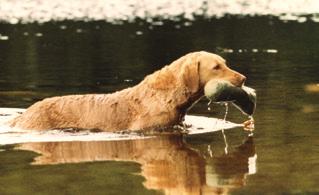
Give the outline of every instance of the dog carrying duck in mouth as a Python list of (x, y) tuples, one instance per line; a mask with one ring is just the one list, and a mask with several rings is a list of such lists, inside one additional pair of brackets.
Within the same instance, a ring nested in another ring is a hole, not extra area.
[(170, 127), (181, 123), (188, 109), (202, 97), (204, 96), (204, 87), (209, 81), (216, 80), (223, 80), (228, 82), (237, 87), (240, 87), (245, 83), (246, 77), (228, 67), (225, 60), (221, 57), (215, 54), (202, 51), (187, 54), (174, 61), (170, 64), (155, 72), (145, 77), (145, 79), (135, 86), (110, 94), (101, 94), (71, 95), (47, 98), (32, 105), (22, 114), (9, 122), (10, 126), (23, 129), (41, 130), (74, 128), (77, 129), (98, 129), (103, 131), (138, 130)]

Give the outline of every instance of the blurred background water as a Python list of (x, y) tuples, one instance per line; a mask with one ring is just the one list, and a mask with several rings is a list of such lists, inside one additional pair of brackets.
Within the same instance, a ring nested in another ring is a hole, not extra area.
[[(258, 96), (257, 109), (254, 115), (256, 126), (253, 140), (240, 129), (226, 131), (230, 149), (230, 154), (224, 154), (224, 142), (220, 133), (194, 136), (165, 136), (147, 140), (100, 142), (45, 143), (2, 146), (0, 154), (0, 194), (57, 194), (91, 193), (98, 194), (148, 194), (152, 193), (181, 194), (319, 194), (319, 136), (318, 132), (319, 120), (319, 65), (319, 26), (318, 19), (319, 5), (317, 1), (216, 1), (78, 1), (18, 1), (0, 0), (0, 88), (0, 107), (27, 107), (37, 101), (50, 96), (89, 93), (109, 93), (137, 84), (147, 75), (191, 51), (206, 50), (223, 56), (231, 67), (247, 76), (247, 85), (256, 89)], [(207, 100), (203, 99), (191, 110), (191, 114), (223, 118), (224, 108), (214, 104), (211, 111), (207, 111)], [(227, 119), (236, 122), (243, 122), (247, 118), (232, 106)]]

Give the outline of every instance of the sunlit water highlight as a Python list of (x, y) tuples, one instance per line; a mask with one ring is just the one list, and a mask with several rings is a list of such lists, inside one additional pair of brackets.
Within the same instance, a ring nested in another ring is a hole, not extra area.
[[(85, 21), (102, 20), (113, 23), (120, 23), (123, 21), (133, 21), (137, 19), (145, 19), (146, 21), (155, 25), (162, 25), (157, 18), (173, 20), (179, 20), (180, 16), (192, 22), (196, 16), (202, 16), (208, 18), (215, 17), (219, 18), (229, 14), (236, 15), (274, 15), (285, 21), (294, 20), (300, 22), (311, 20), (315, 22), (319, 22), (319, 2), (315, 0), (281, 0), (283, 1), (267, 0), (252, 1), (244, 0), (227, 1), (215, 0), (200, 0), (196, 1), (190, 0), (175, 0), (177, 1), (161, 0), (156, 1), (148, 0), (141, 1), (137, 0), (124, 1), (126, 0), (111, 1), (103, 0), (96, 1), (84, 0), (70, 0), (66, 1), (62, 0), (49, 1), (25, 0), (16, 1), (8, 0), (0, 0), (0, 21), (2, 21), (14, 24), (20, 22), (24, 23), (37, 22), (41, 23), (50, 21), (77, 20)], [(183, 25), (190, 25), (190, 22)]]

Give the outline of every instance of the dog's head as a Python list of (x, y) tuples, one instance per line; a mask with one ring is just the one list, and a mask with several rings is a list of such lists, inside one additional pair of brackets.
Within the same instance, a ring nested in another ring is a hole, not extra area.
[(203, 52), (196, 52), (189, 54), (191, 57), (189, 63), (185, 63), (184, 70), (184, 80), (187, 86), (190, 90), (194, 92), (199, 90), (199, 89), (204, 87), (210, 80), (224, 80), (228, 81), (234, 85), (240, 87), (245, 83), (246, 77), (239, 73), (231, 69), (226, 65), (226, 61), (221, 57), (215, 54), (201, 51)]

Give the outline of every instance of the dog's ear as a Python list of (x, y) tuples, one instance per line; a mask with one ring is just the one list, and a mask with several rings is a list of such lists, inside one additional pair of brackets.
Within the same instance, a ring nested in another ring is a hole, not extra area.
[(194, 93), (198, 91), (199, 89), (200, 82), (199, 73), (200, 62), (196, 59), (197, 60), (194, 59), (190, 60), (189, 59), (188, 63), (186, 62), (183, 66), (182, 74), (185, 85), (189, 90), (190, 92)]

